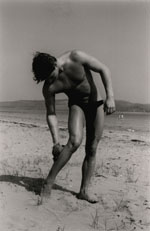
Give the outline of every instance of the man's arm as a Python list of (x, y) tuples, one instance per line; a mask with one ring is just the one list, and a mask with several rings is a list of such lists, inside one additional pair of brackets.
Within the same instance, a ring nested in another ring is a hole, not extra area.
[(49, 92), (43, 88), (43, 94), (45, 99), (46, 111), (46, 117), (47, 123), (49, 127), (52, 137), (53, 143), (53, 145), (55, 145), (59, 143), (59, 136), (58, 127), (58, 123), (55, 111), (55, 94), (53, 92)]
[(102, 79), (103, 84), (106, 92), (106, 96), (105, 109), (107, 114), (110, 114), (114, 112), (115, 110), (114, 94), (113, 91), (111, 78), (111, 74), (108, 68), (109, 67), (107, 67), (94, 57), (87, 54), (81, 51), (73, 51), (70, 56), (71, 56), (72, 59), (78, 62), (81, 62), (82, 64), (87, 66), (91, 70), (99, 73)]

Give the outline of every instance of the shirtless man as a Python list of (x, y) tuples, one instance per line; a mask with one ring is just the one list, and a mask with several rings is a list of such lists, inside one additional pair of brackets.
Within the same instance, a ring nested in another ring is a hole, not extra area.
[[(104, 111), (108, 114), (115, 112), (115, 104), (110, 73), (107, 67), (95, 58), (81, 51), (74, 50), (64, 54), (57, 59), (49, 54), (41, 53), (37, 53), (33, 59), (32, 67), (34, 75), (34, 80), (38, 83), (45, 80), (43, 88), (43, 95), (45, 99), (45, 103), (47, 112), (47, 121), (53, 140), (53, 148), (54, 162), (46, 180), (46, 184), (43, 191), (43, 195), (48, 194), (50, 195), (53, 184), (57, 175), (78, 148), (82, 141), (84, 124), (86, 127), (86, 133), (85, 156), (82, 167), (82, 178), (80, 190), (76, 198), (86, 200), (89, 202), (94, 203), (98, 201), (96, 196), (90, 194), (89, 189), (90, 180), (94, 172), (96, 159), (96, 150), (102, 134), (104, 122)], [(56, 114), (55, 113), (55, 94), (64, 92), (68, 96), (69, 116), (68, 122), (69, 138), (67, 144), (62, 148), (59, 142), (59, 132)], [(99, 86), (95, 85), (92, 77), (91, 70), (100, 74), (106, 93), (106, 99), (104, 105), (100, 93)]]

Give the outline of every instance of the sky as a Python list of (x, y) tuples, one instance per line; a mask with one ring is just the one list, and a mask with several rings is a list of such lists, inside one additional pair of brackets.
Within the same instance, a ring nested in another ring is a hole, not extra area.
[[(122, 0), (118, 1), (112, 0), (103, 1), (99, 0), (54, 0), (56, 1), (48, 0), (19, 0), (21, 1), (0, 0), (0, 95), (0, 101), (23, 100), (43, 100), (42, 89), (43, 83), (37, 84), (33, 81), (32, 64), (33, 54), (37, 51), (49, 53), (57, 57), (66, 51), (74, 49), (81, 50), (97, 58), (103, 63), (109, 67), (111, 73), (115, 99), (120, 100), (124, 100), (136, 103), (150, 103), (150, 46), (148, 42), (150, 39), (150, 1)], [(94, 73), (94, 79), (100, 87), (102, 92), (102, 96), (105, 97), (105, 92), (99, 75)], [(60, 94), (59, 99), (65, 96)]]

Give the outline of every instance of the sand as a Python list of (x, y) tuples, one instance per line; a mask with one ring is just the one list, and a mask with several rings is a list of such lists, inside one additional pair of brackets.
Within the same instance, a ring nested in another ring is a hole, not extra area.
[[(118, 116), (114, 117), (109, 122), (111, 126), (105, 126), (103, 136), (98, 148), (96, 169), (92, 183), (91, 190), (98, 195), (99, 201), (97, 204), (91, 204), (85, 201), (76, 199), (76, 193), (79, 191), (81, 178), (81, 168), (84, 155), (84, 148), (85, 138), (79, 150), (74, 154), (69, 162), (58, 175), (52, 193), (51, 198), (41, 203), (41, 199), (38, 194), (44, 178), (46, 177), (53, 162), (51, 153), (52, 147), (52, 140), (46, 124), (32, 115), (27, 115), (23, 117), (20, 113), (13, 115), (3, 112), (0, 117), (0, 230), (5, 231), (86, 231), (90, 230), (109, 231), (123, 231), (142, 230), (146, 231), (150, 230), (150, 139), (149, 132), (141, 128), (138, 123), (133, 126), (126, 126), (128, 122), (125, 117), (121, 120)], [(68, 138), (66, 124), (62, 119), (60, 126), (60, 131), (61, 143), (65, 144)]]

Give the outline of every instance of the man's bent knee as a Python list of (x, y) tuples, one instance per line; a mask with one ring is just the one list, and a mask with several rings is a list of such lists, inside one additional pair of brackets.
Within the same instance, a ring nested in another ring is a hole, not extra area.
[(79, 147), (82, 141), (82, 137), (76, 136), (72, 136), (74, 135), (70, 136), (68, 143), (69, 147), (74, 151), (76, 151)]

